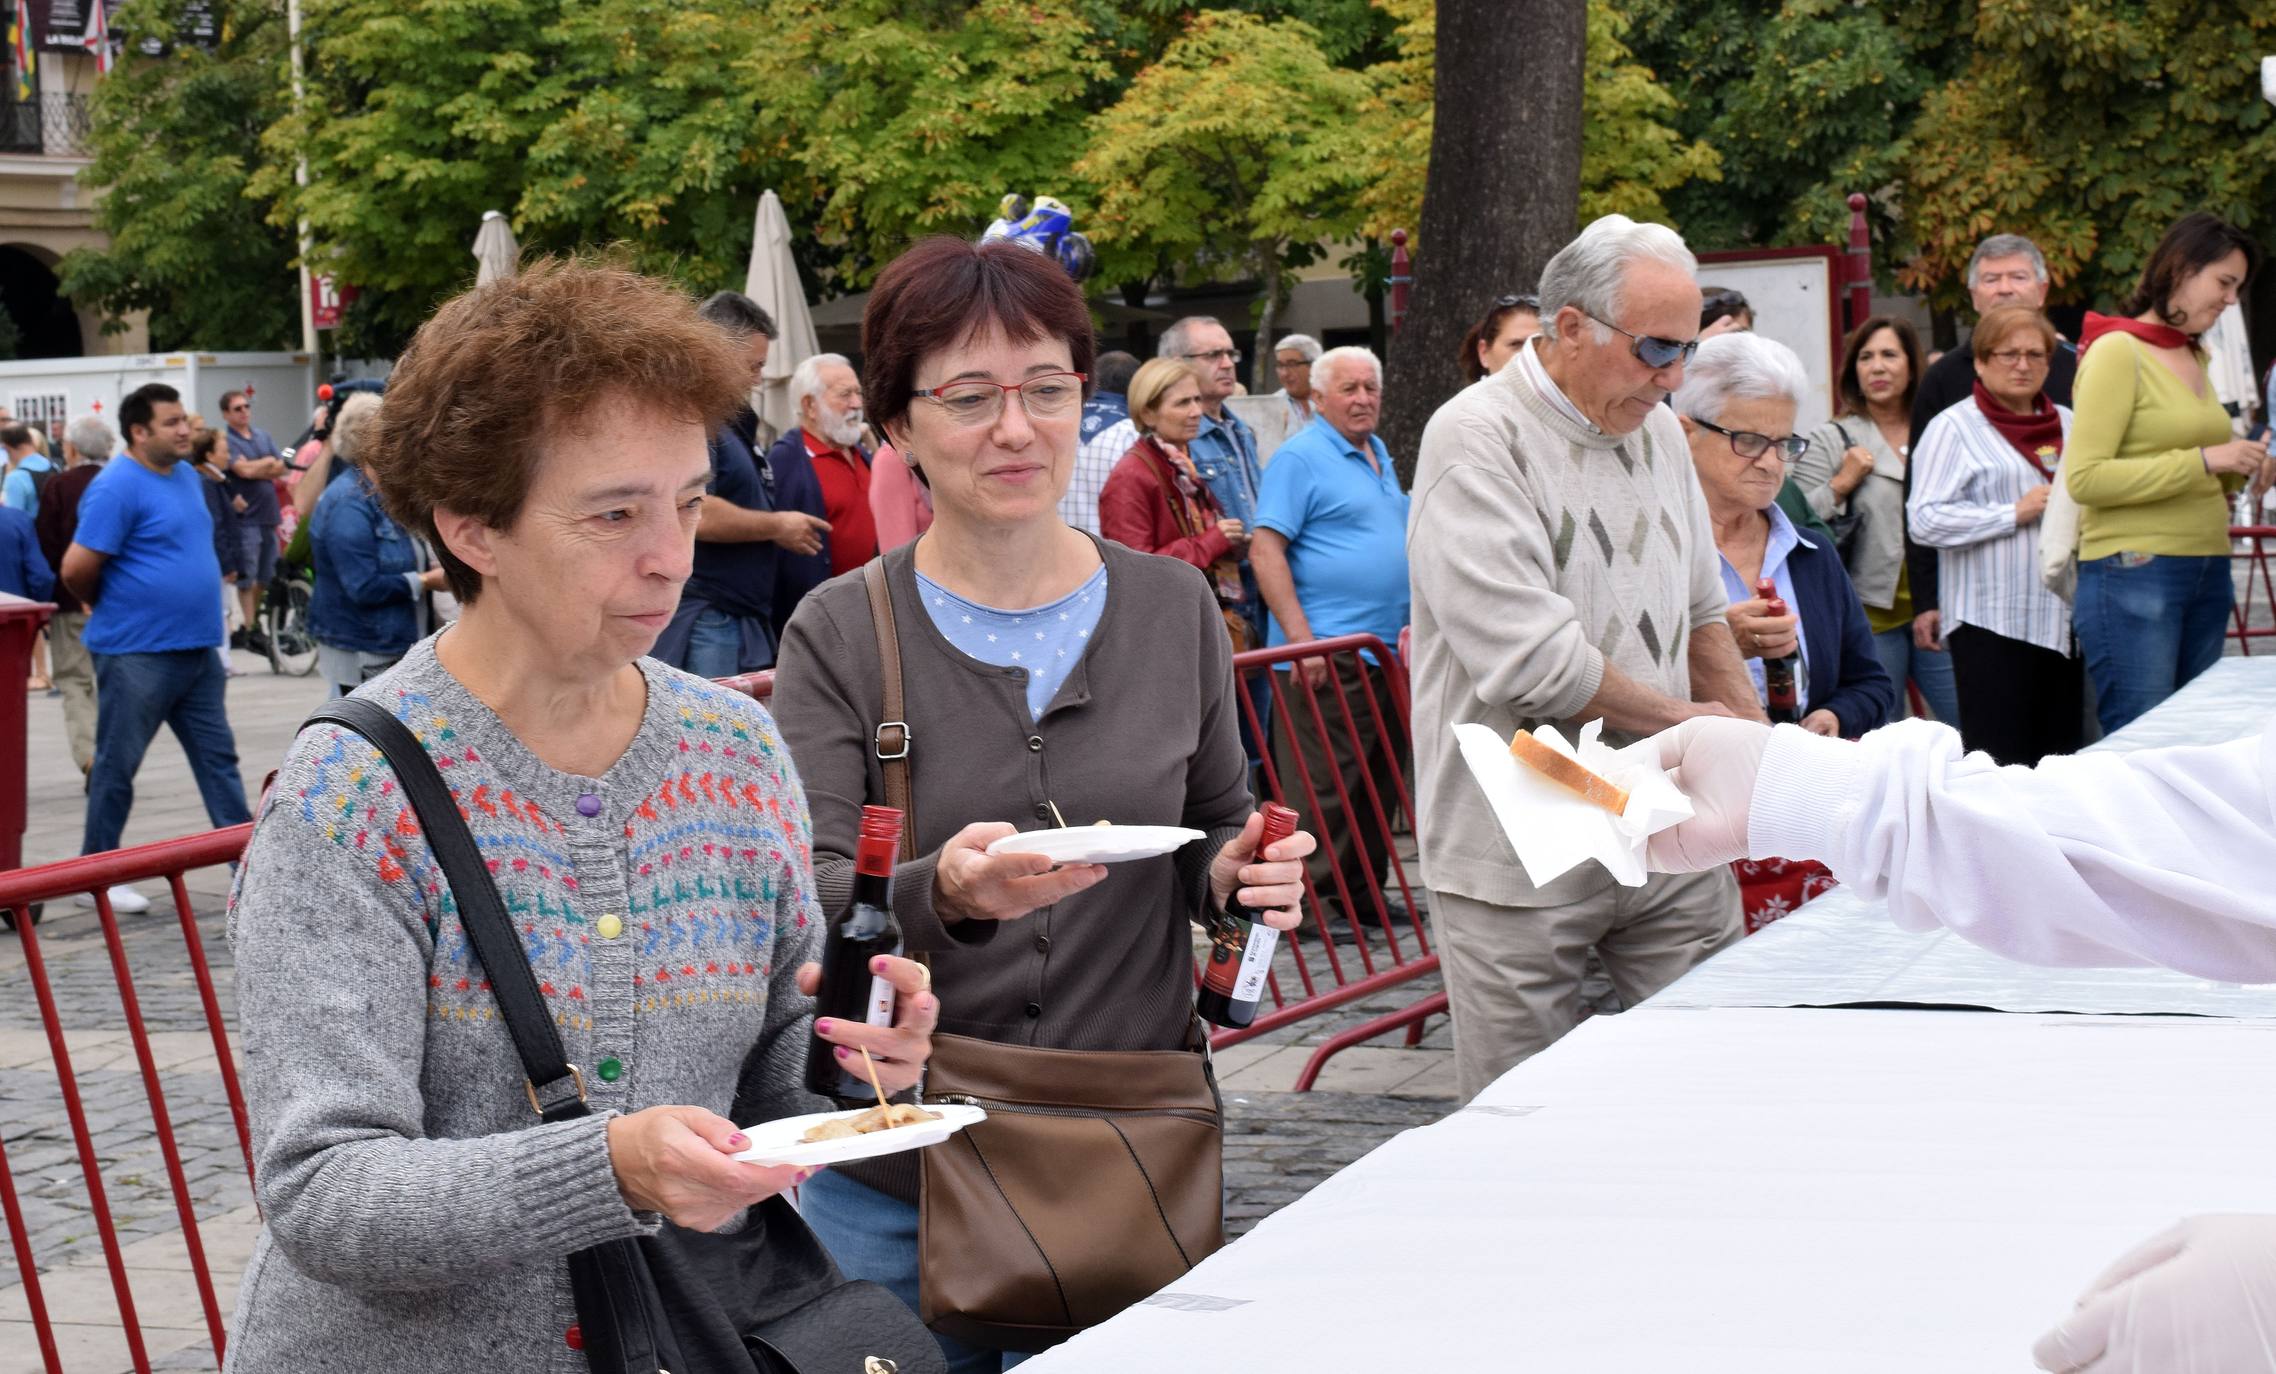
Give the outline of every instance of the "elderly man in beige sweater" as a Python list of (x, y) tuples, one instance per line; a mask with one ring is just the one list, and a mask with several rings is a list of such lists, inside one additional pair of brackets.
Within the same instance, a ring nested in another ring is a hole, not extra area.
[(1694, 259), (1674, 230), (1613, 215), (1595, 221), (1548, 263), (1540, 285), (1542, 332), (1506, 367), (1466, 389), (1439, 410), (1423, 434), (1408, 534), (1414, 638), (1413, 709), (1423, 863), (1453, 1021), (1459, 1089), (1466, 1098), (1573, 1027), (1580, 1015), (1582, 970), (1593, 946), (1624, 1003), (1647, 997), (1741, 934), (1740, 897), (1728, 868), (1623, 887), (1593, 860), (1543, 887), (1530, 883), (1456, 750), (1453, 725), (1479, 721), (1505, 736), (1550, 721), (1568, 734), (1601, 718), (1608, 743), (1623, 744), (1702, 713), (1763, 719), (1728, 625), (1712, 536), (1682, 430), (1662, 401), (1680, 384), (1697, 336), (1701, 300)]

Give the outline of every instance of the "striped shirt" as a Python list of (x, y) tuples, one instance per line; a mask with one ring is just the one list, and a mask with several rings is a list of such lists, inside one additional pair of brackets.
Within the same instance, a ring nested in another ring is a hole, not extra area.
[(1101, 493), (1114, 468), (1138, 441), (1140, 436), (1134, 421), (1123, 419), (1106, 426), (1079, 446), (1069, 487), (1060, 502), (1060, 513), (1067, 524), (1094, 535), (1101, 534), (1099, 507)]
[[(2047, 482), (1991, 424), (1972, 400), (1963, 400), (1931, 419), (1911, 457), (1912, 492), (1906, 505), (1912, 536), (1918, 543), (1941, 549), (1941, 606), (1947, 629), (1970, 625), (2067, 655), (2072, 647), (2070, 607), (2042, 585), (2039, 560), (2040, 523), (2017, 528), (2014, 506), (2029, 491)], [(2071, 430), (2072, 410), (2057, 405), (2065, 436)]]

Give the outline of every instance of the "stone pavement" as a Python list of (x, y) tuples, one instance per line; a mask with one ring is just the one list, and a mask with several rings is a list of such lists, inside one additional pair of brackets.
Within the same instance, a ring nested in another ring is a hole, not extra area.
[[(1435, 1120), (1453, 1106), (1448, 1031), (1440, 1017), (1418, 1048), (1404, 1049), (1396, 1035), (1332, 1059), (1313, 1093), (1288, 1092), (1312, 1045), (1347, 1026), (1436, 992), (1430, 977), (1226, 1051), (1218, 1061), (1229, 1121), (1226, 1155), (1229, 1230), (1236, 1235), (1401, 1130)], [(126, 1032), (110, 956), (94, 914), (67, 903), (50, 905), (38, 935), (153, 1368), (213, 1369), (215, 1362), (136, 1053)], [(0, 933), (0, 1136), (19, 1195), (64, 1371), (131, 1369), (113, 1290), (20, 942)], [(120, 920), (121, 945), (129, 964), (225, 1322), (258, 1225), (240, 1145), (177, 916), (163, 885), (151, 883), (152, 914)], [(38, 696), (30, 700), (28, 864), (69, 857), (78, 851), (83, 804), (78, 775), (65, 747), (59, 702)], [(296, 722), (325, 695), (320, 680), (273, 677), (262, 660), (240, 653), (228, 697), (250, 800), (283, 753)], [(125, 842), (132, 845), (209, 828), (178, 744), (162, 733), (144, 766)], [(225, 1023), (235, 1011), (221, 918), (228, 872), (218, 868), (191, 873), (186, 882)], [(14, 1254), (0, 1246), (0, 1374), (26, 1374), (42, 1367)]]

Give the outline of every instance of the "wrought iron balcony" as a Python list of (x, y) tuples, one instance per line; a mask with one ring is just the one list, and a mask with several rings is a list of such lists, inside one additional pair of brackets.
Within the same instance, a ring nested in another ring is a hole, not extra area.
[(90, 123), (88, 99), (84, 96), (39, 91), (30, 100), (15, 100), (11, 89), (0, 103), (0, 153), (85, 156)]

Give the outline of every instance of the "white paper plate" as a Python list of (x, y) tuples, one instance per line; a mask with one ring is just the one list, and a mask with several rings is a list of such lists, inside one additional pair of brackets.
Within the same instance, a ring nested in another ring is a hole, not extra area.
[(986, 847), (989, 854), (1019, 853), (1041, 855), (1062, 864), (1091, 863), (1103, 864), (1154, 857), (1170, 853), (1195, 840), (1206, 838), (1203, 831), (1184, 827), (1145, 825), (1111, 825), (1038, 830), (1003, 837)]
[(743, 1133), (752, 1143), (748, 1149), (731, 1157), (740, 1161), (782, 1166), (823, 1166), (886, 1155), (937, 1144), (955, 1132), (987, 1118), (984, 1109), (969, 1105), (926, 1103), (925, 1108), (941, 1118), (851, 1137), (805, 1143), (802, 1139), (806, 1131), (825, 1120), (855, 1116), (870, 1108), (802, 1115), (744, 1128)]

